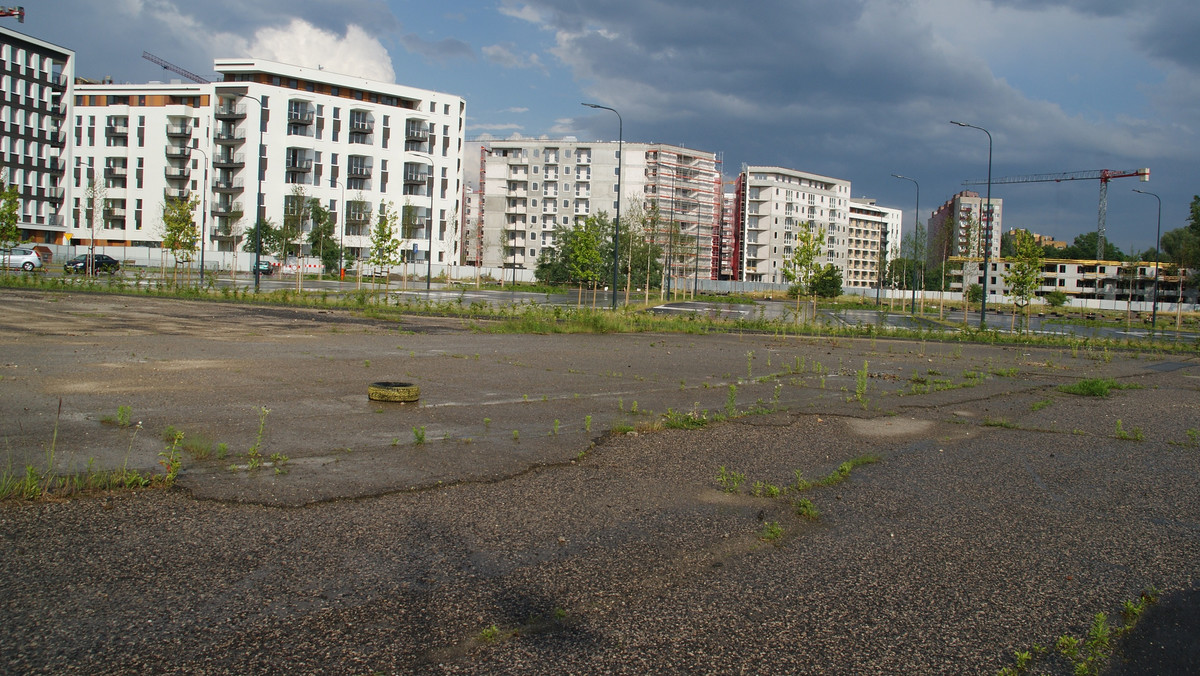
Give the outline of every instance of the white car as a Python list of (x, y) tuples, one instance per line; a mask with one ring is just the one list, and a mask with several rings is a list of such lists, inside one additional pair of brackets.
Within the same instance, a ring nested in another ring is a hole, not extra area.
[(43, 264), (40, 255), (34, 250), (30, 248), (20, 247), (14, 247), (12, 248), (0, 249), (0, 261), (6, 268), (13, 269), (21, 269), (27, 271), (32, 271), (36, 269), (41, 268)]

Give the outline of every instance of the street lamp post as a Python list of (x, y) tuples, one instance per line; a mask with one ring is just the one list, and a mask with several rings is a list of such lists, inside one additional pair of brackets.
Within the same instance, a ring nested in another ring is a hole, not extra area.
[(619, 124), (618, 167), (617, 171), (618, 183), (616, 218), (614, 222), (613, 247), (613, 267), (612, 300), (611, 307), (615, 311), (617, 303), (617, 293), (619, 269), (619, 239), (620, 229), (621, 195), (623, 188), (622, 178), (623, 148), (623, 120), (619, 112), (615, 109), (610, 107), (592, 103), (581, 103), (585, 106), (594, 109), (602, 109), (610, 111), (617, 115)]
[(911, 279), (912, 287), (912, 298), (910, 311), (915, 313), (917, 309), (916, 304), (917, 270), (917, 262), (916, 260), (918, 247), (917, 242), (918, 229), (920, 213), (919, 208), (919, 184), (917, 180), (906, 176), (895, 174), (891, 174), (892, 177), (913, 182), (916, 187), (916, 204), (914, 216), (913, 247), (912, 253), (913, 257), (913, 270)]
[(205, 240), (207, 239), (206, 224), (206, 218), (207, 212), (206, 201), (208, 189), (208, 170), (209, 158), (207, 154), (204, 150), (194, 146), (191, 150), (201, 152), (205, 159), (205, 166), (203, 176), (203, 191), (201, 197), (201, 212), (202, 220), (201, 224), (200, 277), (200, 284), (202, 288), (204, 284), (205, 248)]
[(331, 179), (333, 186), (341, 188), (341, 204), (339, 210), (339, 221), (338, 225), (339, 235), (339, 283), (344, 277), (344, 233), (346, 226), (348, 215), (348, 208), (345, 199), (345, 184), (337, 179)]
[(1154, 285), (1152, 295), (1152, 320), (1151, 327), (1153, 335), (1156, 326), (1157, 304), (1159, 277), (1159, 263), (1161, 255), (1159, 249), (1160, 244), (1161, 222), (1161, 197), (1155, 193), (1137, 189), (1133, 189), (1134, 192), (1155, 197), (1158, 202), (1158, 221), (1156, 229), (1155, 260), (1155, 264)]
[[(956, 121), (949, 122), (958, 126), (976, 129), (984, 132), (988, 137), (989, 144), (988, 159), (987, 190), (986, 205), (982, 217), (987, 219), (984, 254), (984, 263), (980, 320), (980, 330), (986, 329), (986, 308), (988, 293), (988, 275), (989, 271), (993, 221), (992, 214), (992, 207), (990, 199), (991, 186), (993, 141), (989, 131), (978, 126)], [(963, 292), (966, 293), (966, 283), (964, 277)]]
[(252, 101), (260, 107), (260, 116), (258, 124), (259, 142), (255, 152), (255, 165), (257, 184), (255, 212), (255, 252), (254, 275), (254, 288), (256, 294), (259, 290), (261, 277), (260, 264), (262, 252), (262, 239), (263, 215), (260, 210), (262, 209), (262, 177), (263, 169), (261, 165), (262, 153), (262, 117), (265, 110), (265, 106), (259, 97), (251, 97), (248, 92), (241, 96), (239, 100)]

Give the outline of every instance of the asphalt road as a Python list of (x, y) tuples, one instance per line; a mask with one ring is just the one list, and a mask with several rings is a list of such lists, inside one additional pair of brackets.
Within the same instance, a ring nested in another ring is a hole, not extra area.
[[(380, 323), (345, 312), (83, 294), (3, 291), (1, 403), (8, 468), (157, 468), (167, 426), (212, 443), (207, 459), (186, 453), (178, 487), (0, 507), (0, 665), (11, 673), (234, 673), (295, 671), (309, 673), (733, 673), (992, 673), (1013, 663), (1013, 652), (1085, 632), (1097, 611), (1118, 619), (1120, 605), (1151, 585), (1164, 593), (1114, 664), (1140, 673), (1196, 673), (1194, 585), (1200, 573), (1200, 363), (1193, 355), (751, 335), (516, 335), (479, 333), (479, 322), (426, 318)], [(375, 380), (406, 380), (421, 386), (419, 405), (370, 402), (365, 387)], [(843, 461), (875, 455), (840, 484), (770, 497), (768, 487), (829, 476)], [(700, 430), (651, 430), (668, 411), (739, 415)], [(1131, 387), (1099, 399), (1065, 394), (1058, 385), (1105, 377)], [(272, 466), (249, 470), (246, 452), (258, 442), (263, 456), (287, 455)], [(140, 429), (111, 425), (119, 406), (128, 406)], [(793, 503), (804, 496), (821, 512), (814, 521), (797, 515)], [(721, 490), (721, 467), (746, 478), (732, 493)], [(1040, 663), (1053, 674), (1070, 672), (1061, 657)], [(779, 527), (779, 538), (763, 540), (769, 523)]]

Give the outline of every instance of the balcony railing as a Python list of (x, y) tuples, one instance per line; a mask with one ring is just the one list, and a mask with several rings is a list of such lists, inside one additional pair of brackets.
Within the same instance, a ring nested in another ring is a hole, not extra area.
[(312, 168), (313, 160), (305, 158), (290, 157), (285, 159), (285, 170), (289, 172), (309, 172)]
[(112, 166), (114, 167), (105, 167), (104, 172), (104, 176), (107, 178), (115, 178), (126, 177), (128, 173), (127, 167)]
[(213, 159), (213, 166), (220, 168), (237, 168), (245, 165), (244, 155), (239, 153), (235, 155), (216, 155)]
[(405, 136), (407, 140), (424, 141), (429, 138), (429, 131), (427, 125), (411, 124), (406, 124), (405, 131)]
[(350, 165), (347, 169), (347, 176), (353, 178), (369, 178), (372, 174), (372, 167), (368, 165)]
[(231, 202), (229, 203), (217, 203), (212, 206), (211, 211), (214, 216), (227, 216), (235, 212), (242, 212), (242, 202)]
[(166, 157), (177, 158), (182, 158), (190, 156), (191, 152), (191, 149), (187, 147), (171, 146), (167, 146), (165, 150)]
[(373, 120), (354, 119), (349, 122), (349, 132), (366, 133), (371, 133), (373, 130), (374, 124)]
[(166, 130), (167, 136), (190, 136), (192, 133), (192, 127), (189, 125), (168, 125)]
[(246, 117), (246, 105), (235, 105), (225, 104), (223, 105), (218, 105), (215, 110), (215, 116), (219, 119), (240, 119)]
[(303, 111), (289, 111), (287, 119), (288, 124), (293, 124), (308, 125), (313, 123), (315, 115), (313, 111), (301, 110)]
[(124, 136), (128, 135), (129, 130), (127, 125), (110, 125), (105, 128), (106, 136)]
[(232, 180), (214, 180), (212, 185), (214, 191), (240, 191), (243, 187), (243, 179), (234, 179)]
[(245, 141), (245, 132), (238, 130), (236, 131), (230, 131), (218, 132), (214, 134), (214, 141), (219, 144), (228, 143), (239, 143)]
[(190, 169), (186, 167), (181, 168), (177, 167), (167, 166), (164, 171), (166, 178), (171, 179), (186, 179), (190, 177)]
[(189, 189), (177, 188), (166, 188), (164, 191), (164, 197), (171, 199), (186, 199), (189, 197), (190, 193)]

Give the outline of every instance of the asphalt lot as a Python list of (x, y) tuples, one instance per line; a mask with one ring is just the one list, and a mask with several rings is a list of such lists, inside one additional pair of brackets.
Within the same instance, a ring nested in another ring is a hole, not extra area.
[[(1164, 609), (1194, 597), (1200, 562), (1200, 455), (1190, 436), (1200, 424), (1200, 365), (1196, 358), (1145, 353), (750, 335), (503, 335), (479, 333), (469, 321), (417, 318), (392, 324), (329, 311), (80, 294), (3, 291), (1, 398), (7, 467), (53, 462), (59, 471), (122, 466), (155, 470), (168, 425), (214, 444), (209, 459), (186, 456), (178, 489), (0, 506), (1, 663), (10, 672), (436, 672), (445, 673), (614, 672), (992, 673), (1012, 662), (1012, 651), (1082, 633), (1097, 611), (1111, 614), (1150, 584), (1164, 591)], [(1156, 673), (1195, 673), (1197, 657), (1169, 641), (1192, 619), (1150, 611), (1137, 663)], [(792, 499), (752, 496), (755, 480), (777, 485), (826, 476), (847, 460), (869, 454), (882, 460), (857, 468), (845, 483), (804, 492), (821, 512), (815, 521), (795, 515)], [(759, 410), (701, 430), (645, 430), (668, 411), (714, 412)], [(418, 405), (370, 402), (365, 387), (376, 380), (409, 380), (422, 388)], [(1098, 376), (1135, 386), (1099, 400), (1064, 394), (1056, 386)], [(284, 473), (245, 467), (262, 421), (262, 455), (285, 454)], [(745, 473), (747, 480), (734, 494), (719, 490), (718, 467)], [(125, 405), (141, 429), (108, 424)], [(783, 529), (774, 543), (759, 538), (766, 522)]]

